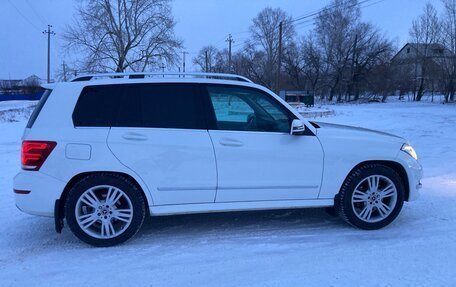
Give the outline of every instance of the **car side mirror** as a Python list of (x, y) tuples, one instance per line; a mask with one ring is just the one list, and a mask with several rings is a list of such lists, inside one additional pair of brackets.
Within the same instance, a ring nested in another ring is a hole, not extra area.
[(301, 135), (305, 133), (306, 128), (304, 124), (301, 120), (297, 119), (295, 119), (292, 121), (290, 133), (292, 135)]

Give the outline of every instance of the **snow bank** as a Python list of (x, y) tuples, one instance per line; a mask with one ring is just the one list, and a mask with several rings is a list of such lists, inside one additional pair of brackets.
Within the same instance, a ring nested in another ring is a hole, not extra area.
[(379, 231), (364, 231), (353, 228), (320, 210), (269, 211), (160, 217), (150, 219), (134, 239), (121, 246), (105, 249), (89, 247), (76, 239), (66, 227), (61, 235), (54, 233), (53, 220), (25, 215), (15, 208), (12, 191), (12, 178), (19, 168), (19, 139), (26, 122), (0, 123), (0, 189), (3, 193), (0, 202), (0, 286), (99, 286), (336, 286), (456, 286), (456, 106), (419, 103), (392, 103), (390, 104), (334, 105), (335, 116), (324, 118), (323, 121), (373, 128), (407, 137), (416, 148), (425, 170), (424, 185), (421, 198), (417, 202), (406, 203), (402, 212), (394, 223)]
[(28, 119), (33, 111), (33, 110), (37, 103), (36, 101), (5, 101), (0, 103), (0, 122), (13, 122), (24, 121)]

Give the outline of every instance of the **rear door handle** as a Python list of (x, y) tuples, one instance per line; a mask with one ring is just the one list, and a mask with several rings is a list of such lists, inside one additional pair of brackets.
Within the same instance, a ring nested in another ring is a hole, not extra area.
[(243, 146), (243, 144), (242, 142), (235, 139), (227, 138), (221, 138), (219, 141), (220, 144), (224, 146), (237, 147)]
[(148, 137), (142, 134), (134, 132), (128, 132), (130, 133), (123, 134), (122, 137), (123, 138), (130, 141), (145, 141), (149, 138)]

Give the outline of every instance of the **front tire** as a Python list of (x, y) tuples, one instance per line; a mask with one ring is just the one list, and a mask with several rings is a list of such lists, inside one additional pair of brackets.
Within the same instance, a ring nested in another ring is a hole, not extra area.
[(99, 247), (106, 247), (116, 245), (126, 241), (136, 234), (142, 225), (145, 217), (146, 210), (144, 198), (140, 189), (132, 181), (125, 177), (117, 174), (104, 173), (102, 174), (94, 174), (83, 178), (72, 187), (68, 195), (65, 205), (65, 210), (66, 220), (73, 233), (81, 240), (91, 245)]
[(367, 164), (356, 169), (348, 176), (343, 185), (337, 198), (336, 207), (339, 211), (339, 215), (348, 223), (359, 228), (370, 230), (379, 229), (391, 223), (398, 215), (402, 208), (404, 200), (404, 184), (398, 173), (391, 168), (387, 166), (379, 164)]

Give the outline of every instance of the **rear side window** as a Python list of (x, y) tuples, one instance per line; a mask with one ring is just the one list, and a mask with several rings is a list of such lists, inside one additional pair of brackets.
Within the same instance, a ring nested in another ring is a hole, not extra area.
[(122, 89), (116, 88), (116, 86), (91, 86), (84, 88), (77, 102), (73, 115), (73, 121), (75, 126), (90, 127), (110, 127), (114, 120), (116, 113), (118, 100), (122, 95)]
[(33, 125), (42, 109), (50, 95), (52, 91), (53, 90), (47, 89), (46, 89), (41, 98), (30, 117), (28, 122), (26, 128), (32, 128)]
[(188, 84), (130, 84), (127, 85), (93, 86), (84, 88), (78, 101), (73, 115), (73, 119), (75, 126), (124, 127), (137, 127), (191, 129), (205, 129), (205, 124), (204, 111), (201, 105), (196, 91), (197, 86)]
[(194, 91), (194, 86), (190, 85), (148, 85), (140, 87), (140, 93), (142, 110), (143, 124), (145, 127), (168, 128), (191, 129), (204, 129), (203, 120), (204, 122), (203, 111)]

